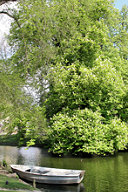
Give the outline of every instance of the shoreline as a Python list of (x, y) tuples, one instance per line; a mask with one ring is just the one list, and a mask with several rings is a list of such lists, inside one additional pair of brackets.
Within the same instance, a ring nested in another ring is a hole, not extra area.
[(11, 173), (11, 172), (7, 170), (8, 168), (9, 170), (10, 166), (4, 167), (5, 166), (0, 166), (0, 184), (2, 183), (2, 186), (0, 185), (0, 191), (8, 191), (13, 192), (17, 191), (22, 192), (40, 192), (40, 190), (36, 188), (33, 187), (33, 186), (26, 182), (20, 179), (16, 173)]

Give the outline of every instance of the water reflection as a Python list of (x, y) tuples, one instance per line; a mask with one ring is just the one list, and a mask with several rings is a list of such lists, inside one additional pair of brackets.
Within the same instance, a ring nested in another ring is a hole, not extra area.
[(13, 164), (17, 163), (18, 155), (19, 151), (17, 147), (4, 146), (0, 146), (0, 161), (5, 160), (6, 160), (7, 163), (8, 161), (9, 165), (11, 163), (15, 163)]
[(41, 191), (48, 192), (85, 192), (84, 188), (84, 184), (82, 183), (78, 185), (50, 185), (38, 184), (37, 186)]
[(37, 148), (38, 147), (33, 147), (29, 148), (21, 147), (20, 149), (19, 147), (18, 155), (17, 164), (21, 164), (21, 163), (25, 165), (29, 165), (27, 164), (32, 165), (39, 165), (40, 160), (42, 157), (41, 149)]
[(124, 192), (128, 191), (128, 153), (119, 153), (118, 155), (110, 157), (104, 157), (106, 158), (101, 157), (89, 158), (72, 158), (74, 157), (60, 158), (52, 157), (46, 152), (48, 151), (35, 147), (31, 147), (27, 151), (25, 147), (20, 148), (7, 146), (0, 146), (0, 161), (4, 159), (8, 162), (6, 163), (15, 164), (27, 164), (43, 166), (50, 167), (62, 168), (73, 169), (81, 169), (85, 170), (85, 176), (83, 182), (84, 186), (82, 189), (79, 185), (77, 186), (64, 186), (52, 186), (42, 185), (41, 187), (43, 192), (63, 192), (61, 191), (70, 192), (74, 191), (80, 192), (78, 191), (95, 192), (111, 192), (109, 191), (116, 192)]

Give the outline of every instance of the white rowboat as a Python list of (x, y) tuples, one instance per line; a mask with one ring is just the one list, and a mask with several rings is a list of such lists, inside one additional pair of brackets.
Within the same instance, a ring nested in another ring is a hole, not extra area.
[(20, 178), (30, 181), (34, 181), (38, 183), (55, 184), (79, 184), (82, 180), (84, 176), (85, 171), (83, 170), (77, 170), (63, 169), (51, 168), (35, 166), (17, 165), (11, 165), (13, 172), (17, 173)]

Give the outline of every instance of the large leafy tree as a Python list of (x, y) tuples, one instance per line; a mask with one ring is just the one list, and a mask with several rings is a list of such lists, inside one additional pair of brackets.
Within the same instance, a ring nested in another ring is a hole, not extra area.
[[(122, 73), (122, 77), (124, 81), (127, 91), (128, 89), (128, 8), (127, 6), (123, 6), (121, 11), (120, 14), (118, 21), (119, 21), (118, 26), (118, 31), (115, 35), (114, 40), (117, 47), (118, 48), (121, 59), (121, 62), (120, 69)], [(127, 104), (128, 96), (128, 92), (126, 91), (127, 92), (124, 99), (123, 100), (124, 104), (123, 105), (123, 109), (121, 109), (122, 116), (127, 122), (128, 116), (128, 102)]]
[[(19, 74), (12, 71), (10, 67), (10, 62), (8, 61), (1, 61), (0, 64), (0, 97), (1, 101), (0, 106), (0, 122), (2, 119), (3, 125), (3, 131), (8, 134), (12, 134), (13, 132), (17, 132), (18, 140), (17, 144), (22, 145), (26, 143), (24, 142), (28, 142), (28, 145), (33, 145), (37, 139), (42, 141), (42, 134), (46, 133), (45, 132), (46, 126), (45, 114), (44, 116), (45, 111), (44, 108), (40, 108), (33, 100), (31, 94), (26, 91), (26, 82), (21, 78)], [(6, 66), (9, 65), (9, 67)]]
[[(15, 64), (14, 70), (20, 74), (20, 77), (26, 81), (28, 77), (32, 77), (30, 83), (34, 82), (39, 91), (40, 101), (40, 105), (46, 107), (46, 114), (51, 126), (49, 134), (51, 151), (55, 153), (65, 153), (69, 152), (76, 153), (83, 152), (97, 154), (113, 153), (117, 150), (121, 150), (126, 148), (128, 143), (127, 134), (128, 136), (127, 125), (127, 77), (127, 44), (124, 40), (127, 35), (127, 16), (125, 8), (120, 14), (113, 6), (113, 1), (105, 0), (94, 0), (90, 1), (80, 0), (61, 0), (43, 1), (39, 0), (35, 1), (26, 0), (19, 2), (19, 12), (15, 13), (16, 19), (12, 26), (10, 38), (10, 45), (13, 47), (14, 53), (11, 59), (12, 65)], [(96, 133), (97, 137), (94, 136)]]
[[(23, 78), (23, 74), (20, 73), (15, 67), (16, 67), (15, 63), (12, 59), (8, 59), (9, 55), (6, 56), (8, 57), (1, 57), (0, 64), (0, 97), (1, 101), (0, 106), (0, 121), (4, 122), (2, 127), (5, 132), (6, 133), (10, 134), (14, 132), (15, 130), (18, 134), (19, 138), (19, 144), (25, 144), (24, 140), (28, 141), (28, 145), (30, 144), (34, 144), (35, 140), (43, 139), (42, 138), (42, 134), (45, 132), (46, 124), (44, 112), (44, 108), (40, 108), (35, 101), (33, 101), (32, 95), (32, 90), (30, 86), (29, 86), (27, 82), (28, 78), (28, 76), (27, 76)], [(19, 27), (17, 11), (14, 9), (11, 10), (8, 6), (8, 9), (0, 11), (0, 14), (5, 14), (14, 19), (18, 26)], [(5, 3), (12, 2), (10, 1), (1, 1), (0, 4), (1, 5)]]

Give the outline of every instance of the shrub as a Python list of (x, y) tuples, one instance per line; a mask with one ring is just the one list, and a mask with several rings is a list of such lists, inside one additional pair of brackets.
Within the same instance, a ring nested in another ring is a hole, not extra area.
[(85, 110), (73, 110), (75, 111), (64, 110), (63, 113), (59, 113), (53, 117), (52, 122), (51, 128), (49, 133), (50, 143), (50, 147), (49, 151), (50, 151), (55, 154), (59, 154), (60, 155), (70, 153), (75, 154), (84, 153), (100, 155), (113, 154), (117, 151), (120, 150), (127, 148), (128, 140), (128, 129), (126, 124), (121, 122), (121, 120), (116, 118), (109, 121), (110, 122), (105, 122), (104, 119), (98, 111), (94, 112), (93, 111), (88, 109), (83, 109)]

